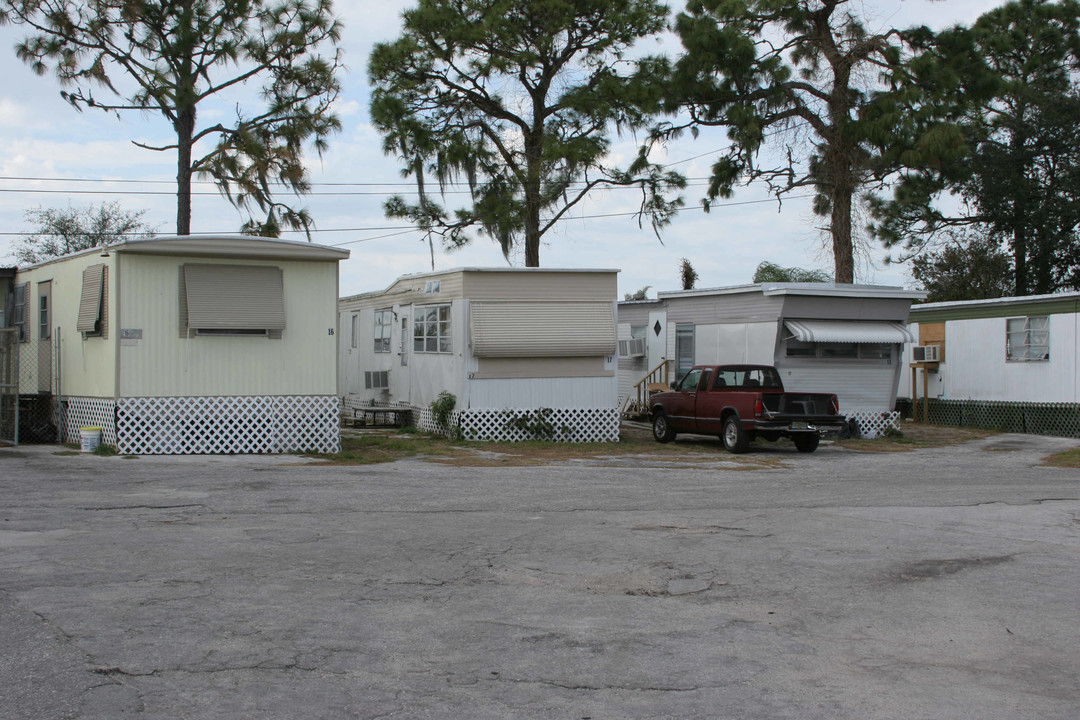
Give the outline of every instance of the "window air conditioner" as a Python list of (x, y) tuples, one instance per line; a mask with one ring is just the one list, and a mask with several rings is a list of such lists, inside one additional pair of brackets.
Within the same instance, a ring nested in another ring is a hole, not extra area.
[(940, 345), (933, 344), (913, 347), (913, 352), (914, 362), (940, 362)]
[(645, 338), (634, 338), (627, 340), (618, 340), (618, 353), (620, 357), (640, 357), (645, 355)]

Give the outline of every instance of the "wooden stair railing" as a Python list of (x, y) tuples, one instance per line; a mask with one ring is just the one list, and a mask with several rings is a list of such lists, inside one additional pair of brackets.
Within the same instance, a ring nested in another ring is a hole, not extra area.
[(638, 382), (634, 386), (636, 396), (635, 409), (638, 413), (648, 412), (648, 399), (653, 392), (660, 391), (668, 389), (668, 371), (669, 363), (665, 358), (661, 363), (651, 370)]

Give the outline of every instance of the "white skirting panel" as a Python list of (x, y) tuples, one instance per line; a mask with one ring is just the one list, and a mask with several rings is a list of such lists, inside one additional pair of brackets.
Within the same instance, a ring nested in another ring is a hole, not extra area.
[(116, 405), (116, 444), (120, 454), (229, 454), (307, 452), (338, 452), (340, 448), (339, 412), (340, 401), (334, 396), (255, 396), (219, 397), (173, 397), (121, 398)]
[(62, 426), (64, 430), (64, 442), (80, 443), (80, 427), (100, 427), (102, 432), (101, 443), (117, 446), (116, 403), (112, 399), (81, 397), (65, 397), (61, 402)]
[[(451, 425), (460, 427), (462, 437), (467, 440), (478, 440), (516, 442), (539, 439), (560, 442), (617, 442), (619, 438), (619, 412), (613, 408), (541, 408), (517, 409), (471, 409), (453, 412), (450, 421)], [(429, 408), (415, 408), (414, 415), (418, 429), (448, 435), (452, 430), (436, 422)]]

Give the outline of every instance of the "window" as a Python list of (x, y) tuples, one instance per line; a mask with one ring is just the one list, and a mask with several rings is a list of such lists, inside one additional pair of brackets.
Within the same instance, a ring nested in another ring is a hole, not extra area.
[(441, 290), (441, 280), (433, 280), (425, 282), (424, 294), (427, 295), (438, 294)]
[(713, 389), (718, 390), (734, 387), (777, 387), (781, 385), (778, 374), (773, 368), (765, 367), (727, 367), (718, 372)]
[(374, 352), (379, 353), (390, 353), (390, 348), (392, 321), (392, 310), (388, 309), (375, 310), (374, 317)]
[(14, 286), (13, 317), (13, 323), (17, 330), (19, 342), (29, 342), (29, 332), (27, 307), (27, 298), (29, 287), (29, 282), (23, 284)]
[(702, 370), (699, 368), (687, 372), (677, 386), (678, 391), (685, 392), (692, 392), (696, 390), (701, 376)]
[(76, 330), (83, 334), (84, 339), (90, 337), (107, 338), (106, 309), (107, 285), (107, 270), (105, 264), (96, 264), (84, 269), (82, 277), (82, 285)]
[(690, 370), (694, 363), (694, 325), (690, 324), (676, 324), (675, 346), (676, 362), (676, 377), (680, 379)]
[(179, 300), (180, 304), (180, 337), (197, 336), (255, 336), (280, 338), (285, 327), (285, 317), (282, 270), (271, 266), (219, 265), (184, 264), (180, 268)]
[(47, 340), (51, 338), (51, 314), (50, 310), (51, 282), (46, 281), (38, 284), (39, 310), (38, 319), (39, 327), (38, 340)]
[(1044, 361), (1049, 359), (1049, 318), (1045, 316), (1031, 316), (1029, 317), (1011, 318), (1007, 319), (1006, 353), (1008, 361), (1024, 362), (1029, 361)]
[(893, 348), (891, 343), (819, 342), (810, 342), (789, 338), (786, 342), (785, 355), (789, 358), (852, 359), (874, 360), (883, 361), (887, 364), (891, 364)]
[(389, 371), (365, 371), (365, 389), (380, 389), (389, 388)]
[(451, 338), (451, 307), (448, 303), (443, 305), (416, 306), (415, 311), (413, 329), (413, 352), (428, 353), (452, 353)]
[(353, 313), (351, 316), (351, 348), (358, 348), (359, 334), (359, 314)]

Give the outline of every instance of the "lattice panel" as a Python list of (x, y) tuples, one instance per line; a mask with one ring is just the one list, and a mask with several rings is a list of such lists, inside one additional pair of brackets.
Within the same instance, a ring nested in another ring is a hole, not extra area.
[[(429, 408), (415, 408), (414, 406), (412, 416), (418, 430), (448, 436), (450, 435), (450, 428), (438, 422)], [(460, 424), (462, 411), (455, 411), (451, 413), (450, 422), (450, 426)]]
[(355, 396), (347, 396), (342, 399), (342, 405), (345, 409), (352, 410), (375, 407), (381, 407), (396, 408), (400, 407), (405, 408), (411, 407), (408, 402), (400, 401), (386, 401), (366, 399), (359, 398)]
[(887, 412), (857, 411), (846, 416), (848, 420), (855, 420), (858, 425), (860, 436), (868, 439), (876, 437), (889, 429), (898, 430), (901, 415), (899, 411)]
[(77, 397), (69, 397), (62, 400), (61, 407), (65, 442), (80, 443), (80, 427), (100, 427), (102, 431), (101, 443), (117, 446), (117, 410), (115, 401), (110, 399)]
[(117, 408), (118, 450), (124, 454), (202, 454), (316, 452), (339, 452), (338, 398), (327, 396), (293, 396), (227, 397), (202, 397), (123, 398)]
[[(995, 401), (930, 399), (928, 403), (929, 419), (932, 424), (985, 428), (1009, 432), (1046, 435), (1075, 438), (1080, 436), (1080, 403), (1024, 403)], [(912, 416), (911, 399), (904, 398), (897, 401), (897, 409), (908, 417)], [(923, 419), (923, 399), (918, 400), (919, 420)]]

